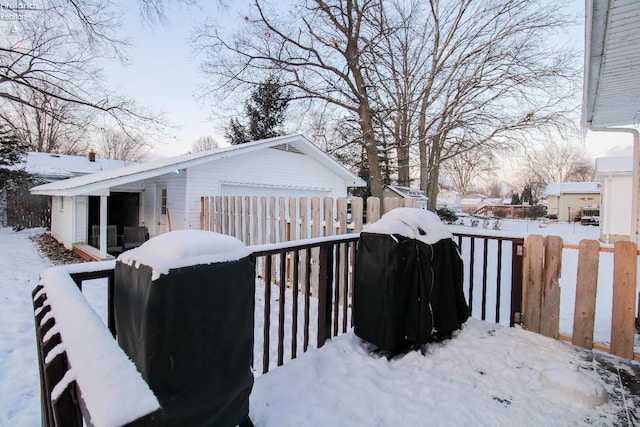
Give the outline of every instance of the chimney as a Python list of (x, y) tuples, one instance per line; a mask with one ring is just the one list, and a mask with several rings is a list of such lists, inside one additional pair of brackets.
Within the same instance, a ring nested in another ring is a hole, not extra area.
[(95, 162), (96, 158), (96, 154), (93, 150), (88, 153), (88, 160), (91, 162)]

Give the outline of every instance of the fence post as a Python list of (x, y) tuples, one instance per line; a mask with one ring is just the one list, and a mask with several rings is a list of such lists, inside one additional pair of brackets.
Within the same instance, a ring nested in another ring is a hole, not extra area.
[(561, 272), (561, 267), (563, 244), (562, 238), (558, 236), (546, 236), (544, 239), (544, 280), (542, 290), (542, 302), (540, 324), (540, 330), (541, 334), (555, 339), (559, 339), (560, 288), (559, 285), (559, 279)]
[(626, 241), (614, 242), (613, 300), (611, 334), (611, 353), (618, 356), (633, 359), (634, 352), (635, 312), (634, 314), (637, 267), (637, 246), (634, 242)]
[(598, 270), (600, 245), (598, 241), (585, 239), (580, 241), (579, 245), (577, 279), (576, 285), (574, 319), (573, 325), (572, 344), (578, 346), (588, 349), (593, 349), (593, 343), (594, 325)]
[(318, 293), (318, 317), (317, 340), (317, 348), (322, 347), (327, 339), (331, 339), (332, 287), (332, 281), (333, 261), (332, 256), (333, 244), (329, 243), (320, 246), (319, 251)]
[(510, 326), (512, 327), (517, 323), (522, 323), (523, 289), (523, 274), (524, 252), (524, 241), (517, 242), (512, 242), (512, 257), (511, 268), (512, 272), (511, 277), (511, 293), (510, 316)]
[(543, 266), (544, 240), (542, 236), (538, 235), (531, 235), (527, 237), (526, 246), (526, 256), (524, 262), (525, 273), (524, 294), (524, 327), (528, 330), (538, 333), (540, 332), (541, 301), (543, 272)]
[(372, 196), (367, 198), (367, 215), (366, 219), (368, 225), (376, 221), (380, 218), (380, 199), (376, 197)]

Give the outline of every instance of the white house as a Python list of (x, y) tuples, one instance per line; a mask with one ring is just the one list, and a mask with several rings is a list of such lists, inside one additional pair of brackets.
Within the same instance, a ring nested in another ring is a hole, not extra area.
[(561, 221), (573, 221), (576, 216), (580, 216), (583, 209), (587, 207), (595, 207), (600, 205), (601, 197), (601, 186), (599, 182), (564, 182), (560, 183), (549, 183), (543, 193), (547, 198), (547, 213), (550, 218), (557, 219)]
[(51, 234), (70, 250), (77, 244), (87, 246), (92, 237), (91, 233), (99, 224), (99, 257), (107, 259), (107, 225), (126, 226), (145, 226), (152, 237), (170, 230), (200, 228), (200, 200), (201, 196), (232, 195), (252, 196), (341, 197), (347, 196), (347, 188), (367, 184), (301, 135), (279, 137), (139, 164), (41, 185), (31, 189), (32, 194), (52, 196)]
[(595, 175), (601, 183), (601, 196), (602, 200), (600, 214), (600, 240), (607, 243), (611, 243), (621, 240), (630, 240), (633, 228), (632, 207), (633, 181), (633, 159), (629, 157), (605, 157), (596, 159)]

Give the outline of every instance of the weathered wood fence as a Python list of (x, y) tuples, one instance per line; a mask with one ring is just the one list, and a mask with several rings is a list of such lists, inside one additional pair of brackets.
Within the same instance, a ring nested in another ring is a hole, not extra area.
[[(634, 242), (616, 242), (613, 248), (603, 247), (595, 240), (582, 240), (579, 245), (563, 244), (561, 237), (551, 236), (530, 235), (525, 242), (526, 252), (524, 270), (524, 328), (557, 339), (561, 338), (569, 340), (575, 345), (588, 349), (597, 348), (615, 355), (631, 359), (640, 358), (634, 352), (636, 285), (638, 248)], [(613, 292), (610, 348), (594, 345), (594, 325), (596, 309), (596, 295), (601, 252), (613, 252)], [(577, 268), (573, 330), (571, 337), (564, 337), (559, 334), (560, 290), (559, 280), (561, 271), (563, 250), (575, 250), (579, 251)]]
[(200, 229), (219, 232), (239, 238), (247, 245), (265, 244), (319, 237), (331, 236), (361, 231), (364, 224), (376, 221), (383, 214), (397, 207), (416, 207), (416, 200), (388, 197), (383, 200), (373, 197), (368, 198), (365, 213), (363, 199), (359, 197), (347, 198), (316, 197), (310, 198), (302, 197), (298, 198), (247, 196), (207, 196), (201, 198)]

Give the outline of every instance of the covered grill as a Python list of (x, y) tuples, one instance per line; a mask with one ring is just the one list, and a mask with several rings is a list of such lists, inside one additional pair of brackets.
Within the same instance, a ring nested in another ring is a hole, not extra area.
[(253, 384), (253, 377), (250, 369), (253, 346), (255, 289), (255, 264), (247, 248), (237, 239), (206, 231), (184, 230), (164, 234), (148, 241), (139, 247), (121, 254), (116, 263), (114, 300), (117, 337), (119, 344), (134, 362), (142, 375), (156, 395), (166, 415), (168, 425), (213, 426), (233, 426), (248, 420), (249, 397)]
[(425, 210), (412, 208), (397, 208), (382, 216), (380, 220), (366, 227), (360, 236), (356, 264), (354, 290), (354, 331), (357, 336), (377, 346), (384, 353), (393, 354), (406, 350), (411, 346), (418, 348), (429, 342), (446, 337), (468, 319), (469, 313), (463, 290), (463, 266), (461, 256), (451, 234), (434, 213)]

